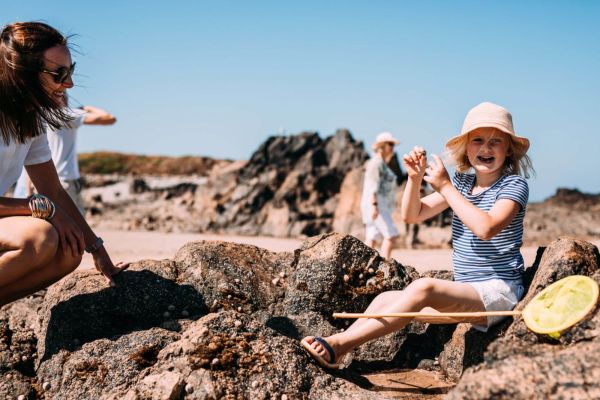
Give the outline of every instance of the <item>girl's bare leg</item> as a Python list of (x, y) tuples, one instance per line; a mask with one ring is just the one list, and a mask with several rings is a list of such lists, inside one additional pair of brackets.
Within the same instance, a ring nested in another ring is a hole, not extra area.
[[(454, 311), (458, 312), (475, 311), (486, 311), (476, 290), (471, 286), (465, 283), (455, 282), (430, 278), (423, 278), (412, 282), (404, 291), (393, 291), (383, 293), (376, 297), (365, 312), (374, 313), (416, 312), (428, 307), (441, 311)], [(401, 329), (410, 322), (413, 318), (382, 318), (378, 319), (358, 319), (350, 328), (343, 332), (324, 338), (333, 349), (338, 358), (357, 347), (369, 341)], [(328, 352), (320, 343), (313, 341), (311, 336), (306, 339), (322, 357), (328, 359)], [(471, 321), (475, 323), (485, 323), (485, 321)]]
[(82, 258), (72, 256), (68, 251), (66, 255), (59, 247), (59, 242), (57, 233), (51, 224), (43, 220), (29, 217), (9, 217), (0, 219), (0, 306), (25, 296), (50, 285), (74, 270), (79, 264)]

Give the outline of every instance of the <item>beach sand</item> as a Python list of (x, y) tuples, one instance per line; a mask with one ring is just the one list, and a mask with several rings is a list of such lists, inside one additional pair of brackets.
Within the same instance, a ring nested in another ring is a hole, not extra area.
[[(249, 244), (277, 252), (284, 251), (292, 251), (301, 245), (303, 240), (284, 238), (235, 236), (207, 234), (172, 233), (140, 231), (121, 231), (96, 229), (96, 233), (102, 237), (114, 263), (121, 261), (130, 262), (146, 259), (160, 259), (173, 258), (177, 250), (188, 242), (206, 240), (217, 240)], [(392, 257), (402, 264), (413, 266), (420, 273), (430, 270), (452, 270), (452, 249), (398, 249), (393, 251)], [(522, 251), (526, 266), (533, 265), (538, 247), (523, 247)], [(93, 268), (93, 261), (90, 255), (85, 254), (80, 268)], [(595, 241), (595, 245), (600, 247), (600, 241)]]

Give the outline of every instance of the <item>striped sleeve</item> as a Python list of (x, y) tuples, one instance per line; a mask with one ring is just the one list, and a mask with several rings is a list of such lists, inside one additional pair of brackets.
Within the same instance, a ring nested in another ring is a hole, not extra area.
[(465, 174), (460, 173), (456, 171), (452, 178), (452, 184), (459, 192), (463, 193), (463, 188), (465, 184)]
[(521, 206), (521, 209), (525, 209), (528, 201), (529, 193), (529, 188), (526, 180), (518, 175), (511, 175), (506, 178), (503, 183), (502, 187), (499, 191), (497, 196), (497, 200), (506, 199), (513, 200)]

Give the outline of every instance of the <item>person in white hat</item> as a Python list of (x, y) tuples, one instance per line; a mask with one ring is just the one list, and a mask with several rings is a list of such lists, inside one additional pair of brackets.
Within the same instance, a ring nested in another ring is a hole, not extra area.
[[(523, 233), (523, 222), (529, 192), (526, 180), (531, 163), (526, 154), (530, 141), (515, 134), (510, 113), (498, 105), (485, 102), (471, 109), (467, 115), (460, 135), (454, 137), (445, 144), (456, 165), (457, 173), (451, 179), (440, 157), (434, 155), (432, 163), (428, 166), (424, 148), (416, 147), (402, 158), (409, 177), (403, 197), (402, 217), (406, 223), (417, 223), (427, 220), (450, 207), (454, 213), (452, 224), (454, 281), (429, 278), (416, 279), (401, 291), (390, 291), (379, 294), (365, 311), (370, 314), (381, 314), (425, 311), (466, 312), (511, 310), (524, 295), (523, 281), (524, 263), (520, 250)], [(346, 331), (325, 338), (308, 336), (300, 343), (320, 365), (329, 368), (339, 368), (342, 359), (346, 354), (362, 344), (401, 329), (409, 323), (412, 318), (357, 319)], [(499, 322), (504, 317), (490, 317), (469, 320), (477, 330), (486, 331), (490, 326)], [(420, 188), (423, 180), (429, 183), (435, 192), (420, 199)], [(432, 323), (460, 322), (447, 319), (420, 319)]]
[(395, 174), (387, 165), (394, 154), (394, 145), (401, 143), (389, 132), (381, 132), (373, 144), (374, 156), (366, 164), (365, 175), (361, 203), (362, 220), (365, 225), (365, 241), (368, 246), (375, 248), (378, 242), (381, 241), (381, 256), (389, 258), (399, 232), (392, 219), (392, 215), (394, 210), (397, 184), (397, 178)]

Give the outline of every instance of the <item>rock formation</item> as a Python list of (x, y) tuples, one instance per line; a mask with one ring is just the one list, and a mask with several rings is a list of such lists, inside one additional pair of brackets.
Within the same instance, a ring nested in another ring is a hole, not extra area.
[[(87, 195), (93, 222), (106, 223), (110, 220), (126, 224), (116, 228), (173, 231), (212, 232), (285, 237), (311, 236), (331, 231), (332, 224), (342, 182), (349, 171), (363, 165), (368, 157), (362, 142), (356, 142), (348, 130), (338, 130), (335, 135), (322, 139), (316, 132), (307, 132), (296, 135), (270, 137), (255, 151), (249, 161), (216, 166), (203, 182), (201, 190), (197, 190), (198, 184), (168, 190), (152, 190), (139, 178), (125, 178), (130, 186), (124, 188), (128, 195), (119, 197), (111, 203), (89, 191)], [(142, 193), (138, 196), (130, 196), (131, 193)]]
[[(218, 242), (188, 243), (170, 260), (137, 262), (116, 278), (117, 287), (109, 288), (95, 271), (77, 271), (45, 291), (0, 308), (0, 398), (57, 399), (295, 399), (393, 399), (367, 379), (365, 374), (403, 368), (419, 368), (433, 371), (458, 385), (445, 397), (455, 399), (599, 398), (600, 316), (596, 308), (588, 318), (562, 335), (558, 341), (528, 331), (520, 318), (506, 321), (485, 334), (474, 330), (468, 324), (450, 325), (409, 324), (405, 329), (360, 347), (345, 359), (346, 369), (333, 373), (323, 370), (298, 346), (298, 340), (308, 334), (328, 334), (345, 327), (347, 322), (330, 318), (333, 311), (361, 312), (376, 294), (384, 290), (400, 290), (419, 276), (413, 268), (386, 260), (351, 236), (332, 234), (313, 237), (292, 253), (274, 253), (252, 246)], [(529, 290), (517, 308), (521, 308), (544, 287), (569, 274), (585, 274), (600, 282), (599, 250), (587, 242), (565, 238), (540, 251), (537, 263), (526, 271)], [(444, 393), (412, 388), (405, 398), (439, 398)], [(449, 271), (436, 271), (425, 275), (450, 280)], [(401, 398), (401, 390), (392, 395)]]

